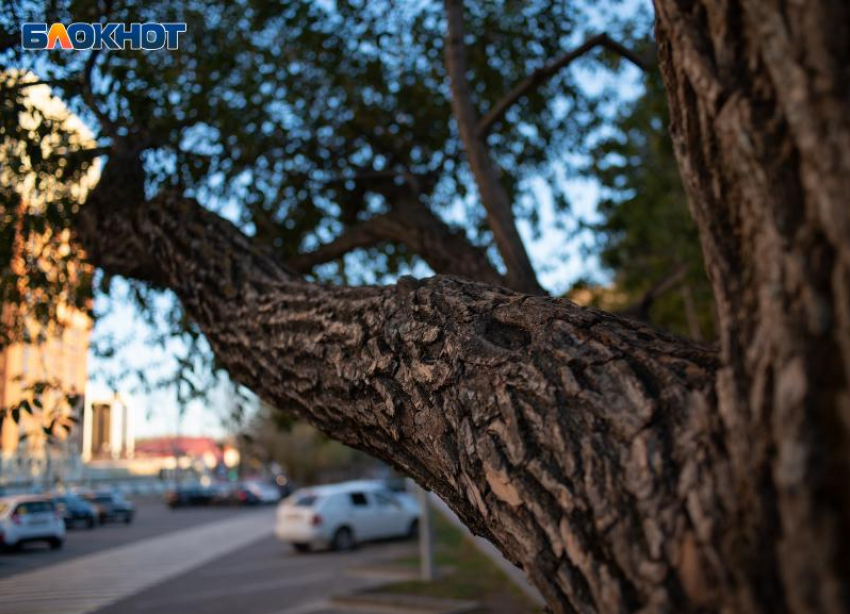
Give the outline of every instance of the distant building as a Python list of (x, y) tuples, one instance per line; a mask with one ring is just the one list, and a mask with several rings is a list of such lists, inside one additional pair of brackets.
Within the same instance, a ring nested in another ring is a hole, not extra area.
[(82, 457), (84, 462), (111, 460), (115, 461), (133, 459), (135, 451), (134, 428), (134, 417), (130, 405), (123, 395), (115, 394), (111, 398), (103, 399), (88, 398), (85, 405), (82, 433)]
[(140, 474), (157, 475), (164, 479), (198, 479), (227, 477), (227, 473), (238, 465), (240, 456), (236, 448), (229, 444), (207, 437), (168, 436), (145, 439), (137, 441), (135, 458), (133, 463), (134, 473)]

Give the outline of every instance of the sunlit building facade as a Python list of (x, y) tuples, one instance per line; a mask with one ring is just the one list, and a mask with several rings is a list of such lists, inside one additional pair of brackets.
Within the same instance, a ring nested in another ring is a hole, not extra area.
[[(0, 408), (4, 416), (0, 433), (0, 486), (28, 483), (48, 487), (64, 480), (76, 479), (82, 470), (82, 431), (79, 427), (88, 375), (87, 362), (92, 323), (85, 311), (74, 308), (62, 296), (50, 297), (55, 309), (55, 316), (49, 324), (42, 324), (34, 315), (32, 303), (39, 290), (29, 287), (25, 280), (28, 267), (35, 263), (48, 276), (55, 270), (48, 264), (70, 255), (70, 236), (67, 230), (53, 232), (48, 229), (37, 235), (16, 234), (20, 238), (13, 247), (10, 268), (20, 281), (20, 303), (3, 305), (0, 309), (0, 324), (4, 331), (17, 330), (11, 342), (0, 346)], [(79, 199), (97, 181), (98, 171), (97, 164), (78, 182), (72, 184), (44, 184), (29, 176), (14, 176), (0, 163), (0, 180), (13, 183), (20, 198), (20, 210), (12, 213), (13, 224), (22, 219), (24, 211), (38, 210), (52, 194), (63, 193)], [(27, 87), (29, 106), (40, 114), (61, 121), (78, 142), (90, 146), (95, 144), (91, 132), (56, 98), (52, 97), (46, 85)], [(83, 283), (83, 264), (72, 262), (63, 274), (69, 285)], [(21, 125), (38, 124), (38, 113), (20, 115)]]
[[(39, 343), (14, 343), (0, 350), (0, 407), (11, 408), (19, 405), (23, 399), (32, 400), (35, 396), (33, 389), (38, 383), (48, 382), (52, 385), (40, 397), (41, 407), (33, 406), (32, 413), (20, 410), (17, 423), (8, 417), (3, 422), (0, 440), (0, 484), (40, 481), (51, 482), (74, 478), (81, 470), (81, 429), (77, 428), (80, 404), (76, 408), (67, 402), (67, 396), (84, 396), (88, 372), (87, 361), (92, 322), (84, 313), (68, 310), (63, 328), (47, 336)], [(68, 428), (54, 428), (50, 438), (43, 428), (52, 424), (65, 424)]]

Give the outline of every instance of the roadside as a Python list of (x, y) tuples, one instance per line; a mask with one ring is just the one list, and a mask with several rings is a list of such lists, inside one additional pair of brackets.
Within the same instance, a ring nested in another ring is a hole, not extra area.
[[(386, 584), (372, 590), (372, 594), (387, 594), (467, 601), (476, 601), (481, 605), (478, 611), (493, 614), (530, 614), (543, 612), (542, 608), (517, 587), (497, 565), (478, 549), (465, 529), (456, 526), (441, 513), (433, 513), (435, 561), (437, 568), (437, 578), (431, 582), (412, 579)], [(394, 560), (393, 564), (414, 574), (420, 565), (418, 555), (411, 554)]]
[(538, 605), (541, 611), (545, 605), (545, 601), (539, 591), (531, 584), (523, 571), (507, 560), (497, 548), (489, 541), (482, 537), (473, 535), (446, 503), (432, 493), (430, 497), (432, 508), (465, 534), (479, 550), (483, 554), (501, 570), (525, 595), (530, 601)]

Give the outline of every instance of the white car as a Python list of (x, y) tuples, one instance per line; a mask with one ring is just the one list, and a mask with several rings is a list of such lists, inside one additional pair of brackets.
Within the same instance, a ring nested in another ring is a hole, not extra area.
[(406, 495), (394, 493), (379, 482), (361, 481), (300, 489), (278, 505), (275, 532), (277, 538), (301, 552), (327, 547), (336, 550), (347, 550), (353, 548), (358, 542), (410, 536), (414, 536), (418, 530), (420, 510), (416, 501)]
[(44, 541), (48, 543), (53, 550), (63, 547), (65, 535), (65, 526), (62, 513), (54, 505), (51, 501), (41, 496), (27, 495), (0, 498), (0, 545), (8, 547), (17, 547), (27, 542)]
[(258, 481), (249, 481), (244, 483), (244, 489), (256, 499), (256, 503), (265, 504), (277, 503), (281, 498), (279, 489), (275, 485)]

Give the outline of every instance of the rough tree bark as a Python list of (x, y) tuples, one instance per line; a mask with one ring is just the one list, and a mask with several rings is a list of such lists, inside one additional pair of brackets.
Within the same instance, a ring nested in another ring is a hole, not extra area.
[(116, 150), (82, 212), (78, 230), (92, 259), (108, 271), (172, 288), (233, 377), (270, 402), (302, 416), (333, 436), (387, 460), (442, 496), (476, 532), (485, 535), (530, 575), (554, 612), (683, 612), (768, 613), (848, 612), (850, 498), (848, 462), (850, 419), (850, 233), (845, 196), (850, 193), (849, 6), (842, 0), (789, 3), (656, 0), (660, 62), (671, 99), (672, 131), (718, 301), (720, 353), (658, 333), (647, 326), (555, 299), (518, 294), (498, 287), (443, 276), (381, 288), (337, 288), (305, 283), (256, 247), (232, 225), (180, 195), (166, 193), (144, 203), (135, 155)]
[(680, 2), (655, 0), (660, 63), (670, 100), (672, 135), (717, 301), (722, 366), (717, 378), (718, 412), (723, 424), (722, 438), (731, 460), (733, 497), (724, 503), (731, 523), (715, 522), (711, 533), (723, 535), (714, 560), (700, 561), (721, 583), (725, 607), (738, 612), (847, 612), (850, 571), (850, 227), (850, 71), (850, 5), (844, 0), (810, 0), (804, 3), (761, 0)]

